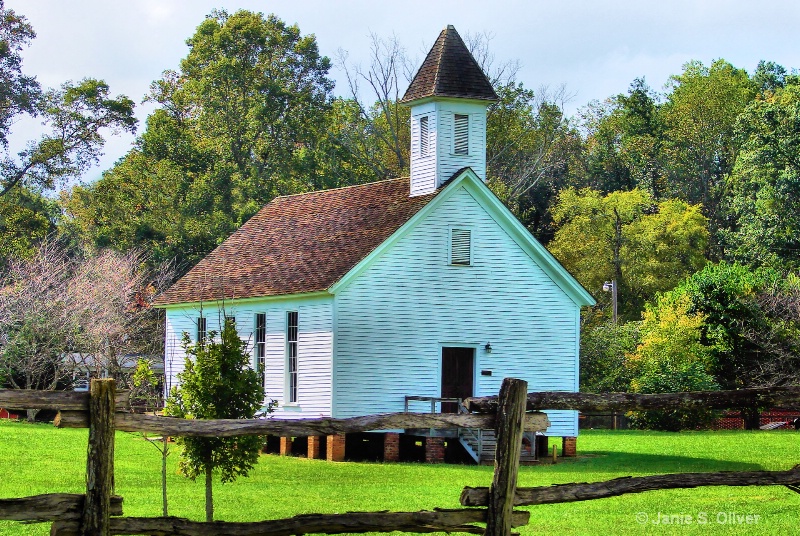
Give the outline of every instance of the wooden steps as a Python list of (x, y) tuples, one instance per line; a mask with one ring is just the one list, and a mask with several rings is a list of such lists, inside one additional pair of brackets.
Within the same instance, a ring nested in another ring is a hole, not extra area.
[[(496, 443), (496, 438), (494, 430), (490, 429), (459, 429), (459, 440), (466, 451), (477, 464), (492, 463), (494, 462)], [(525, 437), (530, 441), (523, 446), (522, 452), (520, 458), (520, 463), (528, 463), (538, 461), (535, 449), (535, 438), (532, 434), (526, 433)]]

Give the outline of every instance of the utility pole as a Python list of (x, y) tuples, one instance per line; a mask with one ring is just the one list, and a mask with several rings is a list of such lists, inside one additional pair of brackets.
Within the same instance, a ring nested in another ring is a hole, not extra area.
[(612, 293), (612, 301), (613, 321), (615, 325), (617, 324), (618, 314), (617, 284), (616, 279), (611, 279), (613, 280), (604, 282), (603, 287), (604, 291)]

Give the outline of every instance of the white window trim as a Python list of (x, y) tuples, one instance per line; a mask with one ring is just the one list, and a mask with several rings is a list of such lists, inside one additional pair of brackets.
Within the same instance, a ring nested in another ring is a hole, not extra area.
[[(473, 227), (461, 225), (452, 225), (448, 227), (447, 256), (447, 265), (452, 267), (463, 268), (467, 268), (475, 266), (474, 243), (475, 245), (475, 231)], [(470, 263), (468, 264), (452, 263), (453, 241), (453, 230), (460, 230), (469, 231), (470, 235), (470, 244), (469, 251)]]
[[(266, 323), (267, 317), (266, 312), (256, 312), (253, 317), (253, 360), (254, 370), (265, 377), (266, 361), (267, 354), (266, 349), (267, 334), (266, 329)], [(259, 343), (259, 332), (258, 317), (263, 316), (264, 323), (263, 328), (263, 341)], [(262, 355), (259, 357), (259, 347), (262, 351)]]
[[(285, 387), (284, 406), (289, 407), (299, 405), (299, 327), (299, 312), (295, 310), (288, 310), (284, 312), (285, 324)], [(297, 329), (296, 338), (294, 342), (295, 346), (295, 376), (296, 380), (295, 389), (295, 400), (291, 400), (292, 396), (291, 387), (292, 387), (291, 372), (289, 329), (289, 316), (293, 312), (297, 317)]]

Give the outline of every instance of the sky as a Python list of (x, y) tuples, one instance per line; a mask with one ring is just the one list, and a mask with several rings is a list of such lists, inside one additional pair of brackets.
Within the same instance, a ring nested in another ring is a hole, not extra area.
[[(276, 14), (281, 20), (298, 25), (303, 34), (315, 34), (321, 53), (333, 59), (340, 48), (348, 52), (350, 62), (368, 65), (369, 33), (384, 37), (395, 35), (418, 65), (443, 27), (452, 23), (461, 35), (484, 32), (492, 36), (490, 47), (497, 61), (520, 60), (518, 79), (531, 89), (564, 85), (573, 96), (566, 109), (571, 114), (592, 100), (601, 100), (626, 90), (635, 77), (643, 77), (655, 90), (662, 90), (670, 75), (680, 73), (683, 64), (693, 59), (708, 64), (719, 57), (751, 72), (761, 59), (774, 61), (789, 69), (800, 67), (800, 47), (795, 26), (800, 19), (800, 2), (779, 0), (763, 4), (736, 0), (681, 1), (475, 0), (332, 1), (312, 0), (229, 1), (225, 0), (6, 0), (5, 6), (28, 18), (38, 36), (23, 53), (25, 74), (36, 76), (44, 87), (55, 87), (66, 81), (90, 77), (106, 80), (113, 94), (124, 94), (136, 101), (140, 132), (153, 105), (141, 103), (151, 84), (165, 69), (177, 69), (188, 51), (185, 41), (212, 10), (222, 8), (232, 12), (241, 9)], [(108, 137), (101, 162), (81, 178), (92, 182), (130, 149), (135, 136)], [(21, 121), (14, 126), (12, 149), (21, 147), (25, 140), (37, 136), (37, 122)], [(337, 84), (335, 94), (347, 95), (348, 89), (342, 72), (335, 67), (330, 74)]]

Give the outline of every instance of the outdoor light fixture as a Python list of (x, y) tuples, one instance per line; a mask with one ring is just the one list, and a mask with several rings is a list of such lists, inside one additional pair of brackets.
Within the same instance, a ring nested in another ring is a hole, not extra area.
[(612, 301), (613, 321), (615, 325), (617, 323), (618, 309), (617, 283), (615, 279), (610, 281), (605, 281), (602, 288), (604, 292), (612, 292)]
[(489, 354), (492, 352), (492, 347), (490, 343), (491, 342), (487, 342), (484, 348), (486, 353)]

